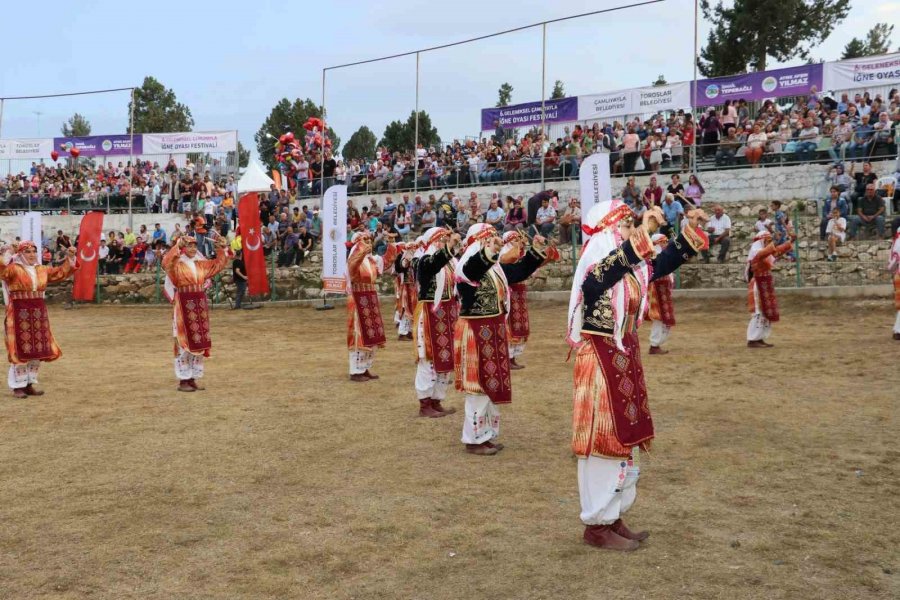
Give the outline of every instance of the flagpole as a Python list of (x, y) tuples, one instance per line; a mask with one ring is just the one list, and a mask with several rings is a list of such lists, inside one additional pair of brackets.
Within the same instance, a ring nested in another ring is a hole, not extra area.
[(697, 150), (697, 126), (700, 119), (696, 116), (697, 100), (697, 80), (698, 46), (698, 0), (694, 0), (694, 37), (693, 58), (692, 109), (691, 111), (693, 116), (692, 123), (694, 130), (693, 140), (691, 153), (692, 165), (692, 171), (696, 178), (698, 161)]
[(542, 24), (542, 65), (541, 104), (541, 144), (540, 148), (541, 172), (541, 191), (545, 191), (545, 166), (546, 160), (543, 149), (544, 141), (546, 135), (545, 130), (545, 105), (546, 73), (546, 22)]

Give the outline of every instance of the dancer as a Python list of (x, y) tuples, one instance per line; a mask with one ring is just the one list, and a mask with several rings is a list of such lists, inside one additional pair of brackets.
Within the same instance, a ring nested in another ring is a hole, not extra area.
[(63, 281), (76, 271), (76, 247), (70, 246), (67, 250), (67, 256), (61, 266), (52, 267), (39, 264), (36, 245), (31, 241), (25, 241), (11, 247), (3, 247), (0, 251), (0, 279), (3, 283), (4, 296), (6, 305), (5, 334), (9, 363), (8, 384), (16, 398), (44, 395), (44, 391), (35, 388), (34, 384), (38, 383), (38, 373), (41, 362), (50, 362), (58, 359), (63, 354), (55, 341), (50, 326), (44, 295), (48, 284)]
[(398, 340), (413, 340), (412, 330), (413, 314), (416, 308), (417, 292), (415, 261), (415, 255), (422, 244), (421, 236), (414, 242), (406, 244), (397, 244), (398, 252), (393, 265), (394, 269), (395, 297), (396, 301), (395, 312), (395, 320), (398, 330)]
[(893, 332), (893, 340), (900, 340), (900, 229), (895, 235), (891, 251), (889, 263), (889, 270), (893, 272), (894, 299), (895, 307), (897, 312)]
[(389, 243), (383, 257), (372, 254), (373, 241), (369, 231), (358, 231), (351, 238), (351, 247), (347, 261), (347, 270), (348, 288), (351, 293), (347, 303), (348, 314), (347, 335), (350, 380), (356, 382), (364, 382), (380, 378), (370, 372), (374, 361), (375, 349), (385, 346), (386, 339), (376, 284), (378, 277), (383, 274), (385, 264), (391, 265), (396, 257), (397, 247), (394, 243)]
[(196, 238), (180, 234), (174, 244), (163, 257), (162, 266), (166, 274), (166, 290), (174, 308), (173, 324), (175, 377), (179, 380), (178, 392), (192, 392), (205, 389), (196, 382), (204, 376), (204, 358), (210, 356), (211, 343), (208, 303), (204, 285), (227, 265), (228, 257), (224, 249), (227, 243), (224, 237), (215, 237), (215, 259), (205, 259), (199, 254)]
[[(648, 316), (651, 322), (649, 355), (667, 354), (669, 350), (665, 350), (660, 347), (669, 337), (671, 328), (675, 326), (675, 318), (673, 297), (674, 281), (674, 275), (670, 274), (655, 279), (650, 283), (649, 292), (649, 299)], [(665, 235), (657, 233), (652, 236), (655, 256), (663, 251), (668, 243), (668, 239)]]
[(441, 403), (445, 398), (454, 370), (453, 333), (459, 310), (454, 283), (454, 263), (453, 252), (460, 240), (460, 236), (443, 227), (432, 227), (422, 236), (423, 245), (418, 251), (417, 267), (418, 299), (413, 320), (413, 328), (417, 365), (415, 380), (415, 389), (420, 404), (419, 417), (439, 418), (454, 413), (455, 409), (442, 407)]
[(780, 319), (771, 270), (777, 257), (791, 251), (793, 236), (787, 241), (777, 246), (772, 244), (772, 234), (766, 230), (756, 234), (748, 254), (745, 276), (748, 282), (748, 308), (752, 315), (747, 330), (747, 346), (753, 348), (769, 348), (775, 346), (764, 341), (771, 335), (772, 324)]
[[(514, 370), (525, 369), (524, 365), (519, 364), (516, 359), (524, 353), (530, 330), (530, 325), (527, 300), (528, 285), (524, 281), (509, 285), (510, 304), (508, 318), (510, 369)], [(526, 252), (527, 237), (522, 231), (514, 230), (503, 234), (503, 246), (500, 256), (500, 263), (505, 265), (512, 264), (522, 259)], [(542, 265), (559, 259), (559, 251), (551, 244), (544, 249), (546, 257)]]
[(492, 443), (499, 433), (500, 414), (497, 405), (511, 403), (512, 395), (506, 324), (509, 302), (509, 286), (527, 279), (544, 261), (545, 238), (535, 235), (532, 247), (521, 260), (515, 263), (503, 265), (498, 262), (502, 241), (493, 225), (479, 223), (468, 228), (465, 244), (465, 251), (455, 268), (455, 277), (461, 302), (460, 316), (454, 328), (454, 360), (456, 389), (465, 393), (465, 416), (461, 438), (468, 453), (479, 455), (493, 455), (503, 448), (502, 444)]
[(648, 404), (637, 331), (645, 312), (650, 282), (669, 274), (685, 261), (708, 246), (708, 239), (700, 227), (707, 217), (700, 209), (689, 212), (689, 225), (654, 259), (650, 235), (666, 222), (660, 207), (651, 207), (645, 212), (640, 226), (634, 227), (632, 210), (618, 199), (594, 205), (582, 227), (590, 237), (577, 266), (569, 303), (567, 341), (577, 353), (574, 371), (574, 400), (572, 450), (578, 458), (578, 482), (585, 542), (596, 547), (625, 551), (636, 550), (649, 533), (631, 531), (620, 518), (634, 503), (639, 472), (639, 449), (647, 449), (655, 434)]

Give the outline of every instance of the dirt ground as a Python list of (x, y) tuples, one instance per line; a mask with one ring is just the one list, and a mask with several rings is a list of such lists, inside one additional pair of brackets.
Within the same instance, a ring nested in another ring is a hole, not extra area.
[[(415, 418), (412, 344), (391, 339), (375, 360), (379, 381), (363, 384), (347, 382), (344, 308), (322, 314), (309, 308), (265, 308), (257, 311), (213, 312), (214, 356), (207, 363), (204, 393), (176, 394), (172, 369), (170, 312), (158, 309), (91, 307), (50, 313), (64, 357), (40, 371), (45, 397), (0, 400), (0, 599), (40, 598), (183, 599), (188, 598), (527, 599), (548, 598), (871, 599), (900, 597), (900, 451), (897, 447), (900, 345), (889, 338), (894, 314), (888, 299), (849, 301), (785, 300), (770, 351), (745, 348), (746, 315), (742, 301), (681, 301), (668, 356), (644, 356), (657, 432), (654, 452), (643, 460), (638, 499), (627, 521), (653, 533), (640, 551), (625, 555), (592, 549), (582, 543), (574, 459), (569, 449), (572, 363), (565, 363), (563, 304), (534, 303), (525, 370), (514, 373), (514, 403), (501, 409), (504, 452), (494, 457), (467, 456), (460, 445), (461, 413), (435, 420)], [(461, 408), (461, 398), (454, 390), (446, 404)]]

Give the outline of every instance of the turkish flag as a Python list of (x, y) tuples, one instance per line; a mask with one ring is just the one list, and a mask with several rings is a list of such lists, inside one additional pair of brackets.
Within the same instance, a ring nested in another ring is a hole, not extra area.
[(77, 249), (77, 260), (80, 264), (80, 269), (76, 271), (72, 295), (73, 300), (93, 301), (97, 274), (98, 254), (102, 232), (104, 213), (95, 211), (85, 214), (81, 221)]
[(269, 286), (267, 278), (266, 263), (262, 242), (261, 230), (262, 226), (259, 211), (259, 199), (257, 193), (248, 193), (240, 198), (238, 206), (239, 225), (241, 234), (243, 257), (248, 279), (248, 291), (251, 296), (269, 294)]

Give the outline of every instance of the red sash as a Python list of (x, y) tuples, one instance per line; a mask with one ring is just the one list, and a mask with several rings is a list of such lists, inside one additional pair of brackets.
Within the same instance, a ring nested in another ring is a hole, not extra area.
[(766, 319), (771, 322), (775, 322), (779, 321), (779, 312), (774, 287), (774, 279), (770, 271), (762, 274), (754, 274), (753, 280), (756, 284), (760, 306), (757, 307)]
[(426, 318), (427, 336), (425, 342), (431, 345), (431, 359), (436, 373), (446, 373), (454, 371), (454, 356), (453, 339), (455, 323), (458, 317), (458, 302), (454, 300), (441, 302), (433, 312), (431, 303), (424, 303), (423, 310)]
[(402, 299), (401, 306), (405, 316), (412, 317), (414, 311), (418, 300), (417, 293), (417, 287), (415, 281), (409, 282), (408, 281), (403, 283), (401, 290)]
[(23, 361), (52, 359), (53, 355), (51, 334), (47, 309), (43, 298), (11, 298), (16, 350), (17, 358)]
[(595, 335), (587, 336), (590, 340), (606, 381), (613, 418), (614, 433), (619, 443), (625, 446), (636, 446), (654, 437), (654, 429), (649, 407), (643, 370), (640, 358), (639, 340), (636, 333), (623, 334), (622, 342), (625, 352), (620, 351), (611, 337)]
[(476, 345), (478, 361), (478, 375), (481, 388), (494, 404), (504, 404), (511, 403), (512, 394), (509, 364), (506, 316), (501, 314), (493, 317), (468, 319), (468, 324), (472, 329)]
[(672, 292), (673, 284), (670, 278), (667, 276), (651, 282), (651, 319), (660, 321), (667, 326), (671, 327), (675, 326), (674, 306)]
[(181, 314), (182, 322), (185, 329), (186, 339), (188, 345), (187, 350), (195, 354), (208, 352), (212, 346), (210, 334), (208, 301), (204, 291), (188, 291), (178, 290), (178, 304)]
[(512, 284), (509, 289), (510, 293), (509, 325), (511, 338), (518, 339), (527, 340), (530, 332), (530, 327), (527, 302), (527, 286), (521, 282), (517, 284)]
[(374, 288), (366, 291), (353, 290), (352, 295), (355, 303), (356, 317), (358, 322), (363, 344), (367, 348), (382, 346), (386, 343), (386, 339), (377, 292)]

